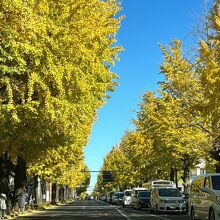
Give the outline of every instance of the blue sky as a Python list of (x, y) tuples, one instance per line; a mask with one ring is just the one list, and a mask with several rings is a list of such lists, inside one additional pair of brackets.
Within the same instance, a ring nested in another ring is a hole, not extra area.
[[(114, 72), (118, 74), (120, 78), (118, 79), (119, 85), (114, 93), (111, 93), (111, 97), (106, 104), (98, 112), (98, 117), (93, 127), (88, 146), (85, 149), (86, 163), (90, 170), (99, 170), (103, 163), (103, 159), (113, 146), (119, 143), (121, 138), (127, 129), (133, 129), (131, 121), (136, 116), (135, 112), (138, 108), (138, 106), (144, 93), (149, 90), (154, 91), (157, 89), (157, 82), (162, 80), (159, 67), (163, 59), (162, 54), (159, 48), (159, 43), (164, 44), (168, 44), (172, 39), (176, 38), (182, 40), (185, 46), (190, 46), (195, 40), (193, 34), (199, 21), (200, 17), (204, 12), (204, 2), (214, 2), (206, 0), (121, 0), (123, 9), (122, 14), (124, 14), (125, 18), (117, 35), (118, 44), (123, 46), (125, 50), (120, 55), (120, 61), (112, 68)], [(91, 173), (92, 176), (90, 185), (93, 188), (96, 182), (96, 177), (97, 173)]]

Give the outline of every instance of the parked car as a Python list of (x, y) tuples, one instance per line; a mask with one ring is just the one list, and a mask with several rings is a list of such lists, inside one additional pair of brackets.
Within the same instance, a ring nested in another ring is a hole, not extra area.
[(122, 203), (123, 207), (130, 206), (131, 206), (131, 192), (133, 191), (129, 190), (126, 190), (125, 189), (123, 198)]
[(191, 219), (198, 219), (205, 220), (203, 219), (214, 220), (220, 220), (220, 174), (218, 173), (212, 173), (210, 174), (206, 174), (200, 175), (192, 179), (190, 190), (189, 199), (189, 213), (191, 217)]
[(107, 202), (111, 204), (112, 204), (112, 198), (114, 194), (114, 191), (110, 191), (107, 195)]
[(134, 207), (134, 203), (135, 203), (138, 192), (142, 191), (146, 191), (148, 189), (141, 187), (136, 187), (132, 189), (131, 198), (131, 205), (133, 209)]
[(180, 192), (177, 188), (163, 187), (158, 187), (160, 188), (156, 188), (152, 189), (151, 194), (151, 202), (150, 200), (151, 206), (151, 211), (155, 211), (156, 213), (163, 212), (174, 212), (185, 213), (186, 211), (186, 205), (185, 201), (182, 196)]
[(116, 204), (121, 205), (122, 205), (123, 202), (124, 192), (120, 192), (119, 195), (118, 203)]
[(123, 192), (114, 192), (113, 196), (112, 197), (112, 203), (110, 204), (118, 205), (122, 204), (122, 201), (124, 194)]
[(147, 191), (138, 191), (138, 192), (135, 197), (133, 201), (133, 207), (134, 209), (138, 209), (140, 210), (142, 208), (150, 208), (150, 204), (151, 192), (146, 190)]
[(151, 190), (153, 188), (163, 187), (176, 188), (176, 186), (174, 182), (173, 181), (160, 179), (161, 180), (155, 180), (147, 182), (142, 184), (142, 187), (144, 187), (148, 189), (149, 190)]

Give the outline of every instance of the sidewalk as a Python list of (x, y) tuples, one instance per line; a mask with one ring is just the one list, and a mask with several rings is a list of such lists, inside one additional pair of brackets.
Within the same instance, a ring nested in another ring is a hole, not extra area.
[(24, 211), (26, 212), (22, 213), (14, 212), (9, 215), (5, 215), (5, 218), (3, 219), (13, 220), (19, 217), (23, 216), (27, 216), (39, 213), (45, 210), (54, 208), (60, 205), (58, 204), (59, 205), (54, 205), (48, 204), (50, 205), (43, 205), (40, 207), (35, 207), (35, 209), (32, 209), (30, 208), (26, 210)]

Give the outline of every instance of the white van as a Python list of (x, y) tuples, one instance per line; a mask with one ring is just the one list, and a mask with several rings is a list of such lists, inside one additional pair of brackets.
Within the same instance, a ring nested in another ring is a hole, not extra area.
[(151, 207), (151, 211), (153, 212), (155, 211), (156, 213), (163, 212), (171, 212), (186, 213), (186, 205), (185, 201), (182, 196), (179, 190), (180, 189), (169, 187), (156, 187), (151, 190), (151, 201), (150, 199)]
[(191, 219), (198, 219), (205, 220), (203, 219), (214, 220), (220, 220), (220, 173), (213, 173), (209, 174), (206, 174), (200, 175), (192, 179), (191, 186), (190, 185), (189, 204), (189, 213), (191, 217)]
[(149, 190), (153, 188), (160, 187), (167, 187), (176, 188), (176, 186), (174, 182), (169, 180), (156, 180), (152, 181), (145, 183), (142, 184), (142, 187), (148, 188)]

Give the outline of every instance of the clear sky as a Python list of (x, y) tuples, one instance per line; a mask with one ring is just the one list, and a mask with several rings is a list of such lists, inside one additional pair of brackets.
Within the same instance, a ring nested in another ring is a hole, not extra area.
[[(119, 85), (114, 93), (111, 93), (111, 97), (103, 108), (98, 111), (98, 117), (93, 127), (88, 146), (85, 148), (86, 162), (90, 170), (99, 170), (103, 163), (103, 159), (113, 146), (119, 143), (121, 138), (127, 129), (133, 129), (131, 121), (136, 115), (137, 106), (145, 92), (149, 90), (154, 91), (157, 89), (157, 82), (162, 80), (159, 67), (163, 59), (162, 54), (158, 46), (160, 44), (168, 44), (172, 39), (176, 38), (182, 40), (185, 46), (189, 46), (194, 40), (193, 34), (199, 21), (200, 17), (204, 12), (204, 2), (210, 3), (214, 1), (202, 0), (121, 0), (123, 9), (122, 13), (126, 18), (122, 21), (121, 27), (117, 35), (118, 44), (123, 46), (125, 50), (120, 56), (120, 61), (112, 68), (114, 72), (118, 74), (120, 78), (118, 79)], [(96, 173), (91, 173), (92, 176), (90, 185), (93, 188), (96, 182)]]

